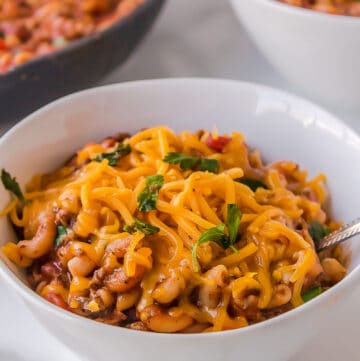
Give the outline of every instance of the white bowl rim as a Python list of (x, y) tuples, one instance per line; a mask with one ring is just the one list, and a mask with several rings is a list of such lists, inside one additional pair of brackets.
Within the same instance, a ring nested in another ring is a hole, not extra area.
[[(312, 17), (317, 19), (316, 20), (332, 22), (342, 22), (350, 24), (359, 25), (360, 23), (360, 17), (344, 15), (331, 14), (314, 10), (299, 7), (281, 2), (277, 0), (252, 0), (250, 1), (266, 4), (268, 6), (283, 12), (290, 15), (290, 14), (294, 15), (303, 16), (308, 18)], [(230, 0), (234, 3), (239, 0)]]
[[(138, 87), (172, 83), (188, 83), (194, 85), (195, 82), (200, 84), (210, 82), (219, 86), (225, 86), (234, 85), (253, 90), (259, 93), (266, 93), (270, 92), (280, 98), (295, 102), (304, 104), (322, 114), (333, 121), (335, 126), (340, 126), (345, 131), (352, 135), (354, 141), (357, 141), (360, 145), (360, 136), (343, 122), (319, 106), (309, 101), (285, 91), (255, 83), (234, 80), (211, 78), (201, 78), (194, 77), (190, 78), (174, 78), (152, 79), (124, 82), (92, 88), (71, 94), (56, 100), (43, 107), (26, 117), (0, 138), (0, 144), (8, 138), (15, 135), (18, 129), (30, 123), (38, 116), (56, 107), (66, 105), (67, 102), (99, 92), (104, 92), (111, 91), (118, 88), (124, 88), (133, 86)], [(360, 263), (344, 279), (334, 286), (311, 301), (291, 310), (270, 319), (238, 329), (206, 333), (182, 334), (172, 334), (149, 332), (145, 332), (146, 336), (156, 338), (160, 337), (172, 338), (197, 339), (219, 337), (225, 337), (230, 334), (239, 336), (244, 333), (251, 333), (256, 331), (261, 328), (269, 328), (285, 319), (295, 319), (299, 314), (326, 302), (332, 296), (342, 292), (354, 285), (360, 280)], [(46, 300), (31, 289), (18, 279), (0, 258), (0, 277), (10, 286), (14, 289), (25, 299), (30, 303), (36, 304), (39, 308), (43, 308), (45, 312), (49, 312), (60, 318), (83, 325), (83, 326), (96, 328), (106, 331), (112, 330), (128, 336), (140, 337), (144, 332), (111, 325), (104, 324), (70, 312), (66, 311)]]

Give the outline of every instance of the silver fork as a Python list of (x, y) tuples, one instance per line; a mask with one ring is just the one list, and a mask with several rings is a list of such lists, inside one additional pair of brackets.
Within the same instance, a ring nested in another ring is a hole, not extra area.
[(341, 243), (352, 237), (357, 235), (360, 234), (360, 217), (352, 222), (333, 232), (321, 239), (317, 246), (317, 251), (321, 251), (330, 247), (332, 247)]

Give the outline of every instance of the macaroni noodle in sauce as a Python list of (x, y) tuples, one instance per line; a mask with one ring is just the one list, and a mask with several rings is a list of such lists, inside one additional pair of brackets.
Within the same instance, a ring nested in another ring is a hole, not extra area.
[(244, 327), (267, 319), (302, 305), (341, 280), (346, 274), (341, 247), (317, 254), (315, 242), (341, 225), (331, 219), (323, 207), (328, 197), (323, 173), (309, 180), (306, 172), (291, 160), (264, 164), (258, 151), (250, 149), (240, 132), (224, 135), (205, 130), (176, 134), (165, 125), (143, 130), (133, 135), (119, 134), (97, 143), (89, 143), (61, 168), (49, 174), (34, 177), (23, 193), (13, 177), (3, 169), (2, 182), (14, 197), (2, 214), (8, 215), (20, 239), (18, 243), (8, 242), (1, 250), (15, 264), (26, 269), (30, 285), (38, 294), (59, 307), (97, 321), (137, 330), (172, 333), (192, 333), (228, 330)]

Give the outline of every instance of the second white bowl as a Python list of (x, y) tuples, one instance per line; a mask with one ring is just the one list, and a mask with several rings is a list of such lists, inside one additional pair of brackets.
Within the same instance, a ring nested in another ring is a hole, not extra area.
[(281, 3), (276, 0), (231, 0), (235, 12), (258, 47), (279, 73), (302, 91), (307, 96), (318, 100), (325, 104), (335, 106), (339, 109), (360, 108), (360, 18), (326, 14)]

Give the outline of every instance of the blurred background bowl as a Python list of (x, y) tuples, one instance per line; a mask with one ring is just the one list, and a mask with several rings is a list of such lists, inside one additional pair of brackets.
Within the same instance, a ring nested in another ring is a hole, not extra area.
[(279, 73), (297, 88), (301, 93), (326, 105), (331, 106), (339, 110), (350, 109), (359, 110), (360, 104), (360, 18), (327, 14), (284, 4), (274, 0), (231, 0), (235, 12), (250, 35), (260, 50)]
[(0, 121), (11, 122), (19, 120), (24, 116), (52, 100), (75, 91), (94, 85), (115, 68), (124, 62), (134, 50), (154, 23), (163, 5), (166, 0), (145, 0), (143, 4), (138, 7), (129, 15), (121, 19), (106, 29), (75, 41), (55, 52), (32, 60), (0, 76)]

